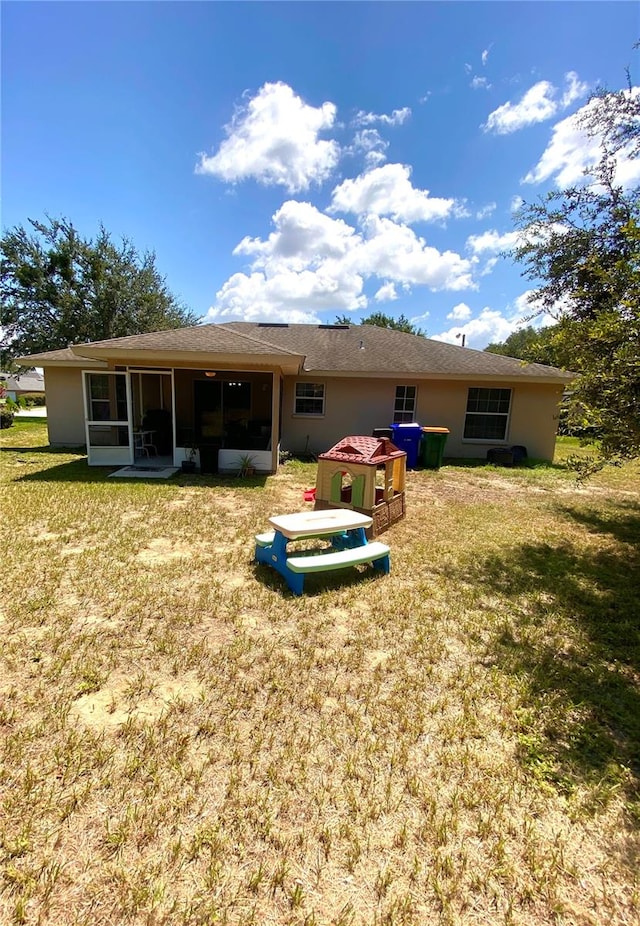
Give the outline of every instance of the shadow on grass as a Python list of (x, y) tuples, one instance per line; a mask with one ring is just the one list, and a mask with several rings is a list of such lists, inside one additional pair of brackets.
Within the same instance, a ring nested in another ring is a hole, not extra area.
[[(86, 456), (76, 448), (52, 448), (48, 446), (36, 445), (38, 446), (23, 446), (5, 447), (0, 451), (5, 478), (15, 482), (33, 481), (58, 482), (82, 482), (93, 483), (103, 481), (111, 470), (107, 468), (91, 468), (87, 466)], [(27, 471), (30, 464), (38, 467), (34, 472)], [(61, 463), (54, 462), (61, 457), (65, 458), (65, 462)], [(50, 458), (52, 464), (47, 467), (45, 458)], [(75, 456), (70, 461), (69, 456)]]
[(6, 455), (15, 454), (35, 454), (55, 456), (58, 455), (76, 455), (81, 461), (86, 459), (86, 454), (83, 450), (76, 447), (51, 447), (47, 445), (23, 446), (8, 446), (0, 448), (0, 454)]
[(613, 794), (623, 792), (635, 822), (640, 824), (640, 508), (631, 504), (619, 504), (608, 513), (565, 506), (557, 511), (602, 538), (600, 544), (525, 544), (506, 555), (485, 557), (472, 566), (474, 583), (514, 604), (488, 644), (490, 661), (499, 669), (518, 679), (523, 700), (520, 716), (520, 756), (526, 767), (563, 790), (572, 791), (576, 785), (587, 785), (593, 807), (605, 803)]
[[(364, 566), (305, 575), (304, 588), (302, 598), (313, 598), (327, 592), (335, 591), (358, 585), (365, 587), (368, 582), (381, 581), (386, 577), (382, 571)], [(287, 598), (299, 598), (289, 588), (283, 576), (274, 569), (265, 564), (253, 562), (253, 568), (256, 579), (268, 589), (278, 593)]]
[[(79, 458), (29, 472), (17, 474), (12, 481), (19, 482), (54, 482), (63, 483), (68, 482), (93, 483), (108, 482), (112, 485), (138, 483), (144, 485), (154, 484), (159, 485), (166, 484), (191, 485), (205, 487), (243, 487), (252, 488), (263, 487), (266, 483), (267, 476), (259, 475), (244, 478), (226, 476), (177, 473), (168, 479), (148, 478), (137, 476), (129, 478), (125, 477), (109, 478), (110, 474), (122, 467), (100, 467), (88, 466), (85, 455)], [(41, 448), (10, 448), (14, 455), (29, 455), (68, 456), (73, 450)], [(28, 467), (28, 460), (23, 464)], [(38, 467), (42, 463), (38, 460)]]

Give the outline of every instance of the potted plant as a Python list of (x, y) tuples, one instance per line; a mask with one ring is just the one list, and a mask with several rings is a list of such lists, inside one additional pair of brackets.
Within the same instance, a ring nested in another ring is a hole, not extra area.
[(181, 465), (182, 472), (189, 473), (194, 473), (196, 469), (196, 465), (197, 447), (192, 446), (185, 450), (186, 456)]
[(242, 478), (244, 478), (255, 475), (256, 470), (254, 457), (250, 454), (246, 454), (239, 457), (238, 462), (238, 468), (239, 466), (238, 475)]

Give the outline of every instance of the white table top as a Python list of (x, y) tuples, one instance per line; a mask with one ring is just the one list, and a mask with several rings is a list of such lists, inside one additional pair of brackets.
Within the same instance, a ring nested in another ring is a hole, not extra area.
[(345, 530), (370, 527), (372, 523), (372, 517), (347, 509), (326, 509), (322, 510), (305, 511), (292, 514), (276, 516), (269, 518), (269, 522), (273, 528), (289, 539), (294, 539), (309, 535), (321, 535), (338, 533)]

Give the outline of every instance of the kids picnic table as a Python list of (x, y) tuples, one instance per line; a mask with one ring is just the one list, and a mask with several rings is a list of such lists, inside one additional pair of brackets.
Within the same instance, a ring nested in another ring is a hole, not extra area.
[[(330, 571), (368, 562), (386, 574), (390, 572), (390, 548), (381, 542), (368, 542), (364, 530), (372, 525), (372, 517), (347, 509), (326, 509), (279, 515), (268, 519), (273, 531), (256, 535), (255, 560), (276, 569), (285, 579), (290, 590), (297, 595), (303, 594), (304, 576), (308, 573)], [(288, 548), (289, 541), (325, 537), (331, 541), (330, 552), (312, 550), (289, 555)]]

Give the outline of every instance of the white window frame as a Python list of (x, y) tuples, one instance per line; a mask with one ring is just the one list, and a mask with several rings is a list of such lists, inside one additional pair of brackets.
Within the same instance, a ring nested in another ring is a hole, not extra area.
[[(467, 397), (467, 401), (463, 426), (463, 442), (476, 443), (489, 443), (494, 444), (507, 443), (509, 433), (511, 412), (513, 404), (513, 396), (514, 390), (509, 387), (493, 387), (477, 386), (468, 388)], [(475, 411), (469, 411), (469, 404), (472, 390), (490, 392), (492, 391), (509, 392), (509, 407), (507, 412)], [(485, 417), (490, 416), (505, 419), (504, 437), (500, 438), (488, 436), (486, 437), (465, 437), (468, 416), (476, 416), (476, 415)]]
[[(325, 416), (326, 390), (326, 384), (323, 382), (314, 382), (301, 380), (295, 382), (294, 386), (293, 407), (293, 413), (294, 417), (309, 417), (316, 418)], [(305, 401), (319, 401), (321, 410), (317, 412), (302, 411), (298, 411), (298, 400)], [(308, 386), (322, 388), (322, 396), (302, 395), (298, 395), (298, 387), (308, 387)]]
[[(418, 387), (414, 384), (398, 384), (395, 388), (393, 415), (393, 423), (410, 423), (416, 420), (416, 414), (418, 394)], [(413, 406), (410, 412), (407, 408), (407, 402), (409, 401), (405, 392), (409, 389), (413, 389), (414, 393), (412, 401)], [(397, 391), (401, 389), (405, 390), (404, 397), (400, 398)], [(404, 407), (400, 408), (399, 403), (402, 403)], [(410, 415), (410, 417), (405, 416)]]

